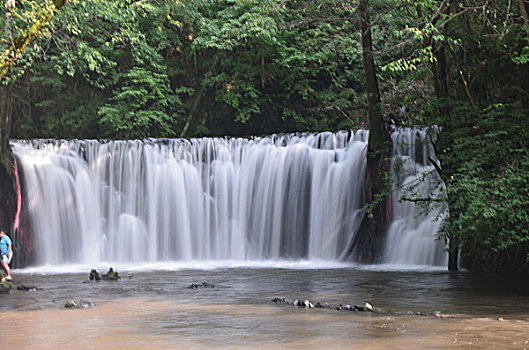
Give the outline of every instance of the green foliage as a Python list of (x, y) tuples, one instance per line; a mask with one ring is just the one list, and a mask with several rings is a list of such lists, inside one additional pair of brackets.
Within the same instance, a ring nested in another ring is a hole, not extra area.
[(527, 117), (529, 110), (513, 106), (499, 104), (486, 109), (478, 116), (467, 109), (467, 113), (461, 115), (462, 109), (452, 106), (459, 114), (450, 121), (452, 129), (444, 131), (441, 135), (442, 143), (438, 152), (443, 168), (443, 178), (446, 184), (446, 196), (449, 200), (450, 216), (445, 223), (443, 234), (449, 239), (463, 244), (464, 259), (470, 267), (491, 270), (503, 269), (522, 264), (529, 252), (529, 180), (529, 121)]
[(191, 93), (192, 89), (181, 88), (175, 91), (171, 89), (168, 75), (161, 73), (156, 73), (140, 67), (134, 67), (120, 76), (120, 80), (124, 81), (114, 93), (113, 97), (109, 99), (109, 102), (100, 107), (98, 113), (102, 117), (99, 121), (102, 130), (107, 130), (109, 134), (104, 136), (127, 138), (132, 136), (137, 137), (147, 137), (154, 134), (164, 137), (175, 136), (175, 124), (178, 120), (178, 116), (169, 114), (182, 106), (182, 102), (177, 93)]
[(361, 64), (361, 51), (355, 21), (355, 9), (347, 2), (332, 2), (325, 4), (302, 2), (285, 3), (277, 0), (261, 1), (245, 1), (233, 0), (222, 2), (188, 0), (154, 2), (142, 0), (90, 0), (84, 1), (72, 0), (55, 19), (51, 28), (29, 51), (19, 65), (15, 101), (15, 117), (14, 134), (18, 137), (93, 137), (127, 138), (153, 136), (179, 136), (184, 129), (189, 134), (244, 134), (302, 130), (327, 130), (362, 125), (364, 103)]

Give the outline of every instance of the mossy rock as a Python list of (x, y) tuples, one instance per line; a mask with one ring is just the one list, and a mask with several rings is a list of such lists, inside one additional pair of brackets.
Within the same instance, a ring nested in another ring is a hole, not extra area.
[(22, 284), (17, 286), (17, 290), (27, 291), (32, 292), (39, 290), (39, 288), (35, 286), (27, 286)]
[(89, 280), (92, 281), (100, 281), (101, 279), (100, 275), (99, 274), (96, 269), (92, 269), (89, 276)]
[(116, 281), (120, 279), (121, 278), (118, 273), (119, 272), (114, 271), (112, 267), (110, 267), (108, 272), (106, 274), (102, 274), (101, 277), (101, 279), (109, 281)]
[(0, 294), (5, 294), (9, 293), (12, 287), (12, 283), (10, 282), (4, 281), (6, 282), (0, 282)]

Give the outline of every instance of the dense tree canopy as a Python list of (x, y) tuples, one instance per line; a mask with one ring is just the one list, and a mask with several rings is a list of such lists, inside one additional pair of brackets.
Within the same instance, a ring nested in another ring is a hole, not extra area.
[[(276, 1), (229, 1), (225, 2), (189, 1), (71, 1), (55, 20), (53, 25), (27, 53), (23, 62), (19, 62), (20, 77), (17, 81), (15, 106), (16, 124), (12, 133), (17, 137), (100, 137), (119, 138), (128, 137), (266, 133), (278, 130), (311, 130), (347, 128), (363, 122), (363, 107), (359, 35), (354, 27), (354, 10), (343, 4), (322, 7), (312, 3), (283, 3)], [(336, 17), (333, 24), (326, 21), (332, 16)]]
[[(1, 84), (13, 83), (13, 122), (10, 133), (17, 138), (49, 137), (58, 138), (127, 138), (262, 134), (276, 132), (330, 130), (367, 127), (367, 100), (363, 62), (360, 1), (302, 0), (70, 0), (15, 62)], [(452, 253), (463, 247), (463, 262), (471, 267), (492, 270), (515, 266), (527, 269), (529, 246), (529, 132), (527, 118), (529, 106), (529, 4), (527, 0), (492, 1), (482, 0), (367, 0), (371, 15), (368, 26), (372, 33), (373, 54), (387, 127), (404, 125), (437, 126), (433, 136), (441, 164), (438, 170), (447, 187), (441, 198), (450, 215), (440, 238), (450, 240)], [(2, 40), (7, 48), (35, 19), (53, 0), (19, 0), (4, 18)]]

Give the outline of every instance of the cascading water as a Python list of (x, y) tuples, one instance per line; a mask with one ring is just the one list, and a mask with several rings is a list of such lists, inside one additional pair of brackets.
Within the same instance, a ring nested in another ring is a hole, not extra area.
[[(35, 263), (54, 265), (66, 263), (129, 262), (148, 262), (198, 260), (340, 259), (344, 256), (360, 225), (364, 211), (364, 184), (366, 163), (367, 131), (347, 132), (258, 137), (250, 139), (234, 138), (216, 138), (132, 141), (17, 141), (13, 149), (24, 173), (26, 211), (30, 218), (34, 239)], [(395, 221), (388, 237), (387, 262), (437, 265), (443, 258), (443, 250), (432, 240), (437, 228), (431, 217), (416, 217), (417, 211), (412, 204), (395, 202)], [(394, 135), (395, 155), (407, 168), (417, 160), (409, 146), (398, 147), (398, 143), (411, 131), (397, 131)], [(428, 250), (405, 242), (418, 240), (417, 234), (436, 248), (435, 259), (415, 259), (416, 251), (427, 256), (433, 254)]]
[(439, 209), (435, 207), (440, 191), (444, 185), (431, 162), (438, 162), (426, 130), (414, 128), (405, 128), (392, 133), (393, 148), (392, 165), (394, 182), (393, 186), (392, 197), (394, 212), (394, 219), (388, 231), (383, 258), (384, 263), (399, 264), (446, 266), (448, 258), (444, 242), (436, 239), (442, 220)]
[(193, 259), (203, 260), (320, 259), (336, 259), (341, 256), (356, 232), (362, 217), (367, 132), (361, 131), (354, 134), (346, 132), (277, 136), (248, 139), (225, 139), (217, 138), (105, 142), (91, 141), (20, 141), (15, 144), (14, 151), (23, 169), (25, 183), (27, 210), (31, 219), (37, 264), (90, 263), (101, 261), (126, 262), (186, 260)]

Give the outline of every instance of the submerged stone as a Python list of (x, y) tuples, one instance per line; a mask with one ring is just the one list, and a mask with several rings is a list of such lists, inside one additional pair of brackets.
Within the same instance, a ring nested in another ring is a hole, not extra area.
[(287, 299), (283, 298), (276, 297), (272, 299), (272, 301), (277, 303), (284, 304), (290, 304), (290, 303)]
[(66, 308), (75, 309), (73, 308), (82, 309), (91, 308), (95, 307), (95, 304), (89, 301), (83, 300), (81, 300), (77, 302), (73, 300), (70, 300), (72, 301), (66, 303), (64, 306)]
[(455, 318), (455, 316), (453, 315), (448, 314), (444, 314), (440, 311), (435, 311), (432, 315), (438, 318)]
[(17, 290), (27, 291), (30, 292), (34, 292), (38, 290), (39, 290), (39, 288), (35, 286), (27, 286), (22, 284), (17, 286)]
[(393, 315), (397, 316), (406, 314), (412, 316), (434, 316), (440, 318), (454, 318), (454, 315), (444, 314), (439, 310), (429, 314), (422, 312), (417, 312), (409, 311), (405, 313), (401, 312), (391, 312), (380, 310), (367, 301), (364, 305), (339, 304), (337, 305), (333, 305), (326, 302), (319, 302), (313, 303), (308, 300), (298, 299), (291, 300), (284, 298), (274, 297), (272, 301), (279, 304), (310, 308), (320, 308), (332, 309), (341, 311), (369, 312), (386, 315)]
[(206, 282), (198, 283), (195, 282), (188, 286), (189, 289), (211, 288), (215, 288), (215, 285)]
[(364, 307), (359, 305), (354, 305), (353, 308), (354, 311), (362, 312), (366, 311)]
[(410, 311), (406, 313), (408, 314), (406, 315), (415, 316), (426, 316), (429, 315), (423, 312), (414, 312)]
[(323, 302), (317, 302), (315, 305), (316, 308), (332, 308), (332, 305), (328, 304), (330, 303), (325, 302), (321, 303)]

